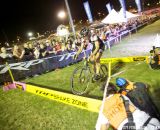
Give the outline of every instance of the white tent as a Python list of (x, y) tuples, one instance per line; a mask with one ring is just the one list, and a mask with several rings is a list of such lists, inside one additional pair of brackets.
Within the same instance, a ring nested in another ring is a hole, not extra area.
[(114, 24), (118, 23), (127, 22), (127, 20), (123, 17), (118, 14), (113, 8), (112, 11), (108, 14), (109, 15), (105, 17), (102, 21), (102, 23), (109, 24)]
[[(139, 15), (134, 14), (127, 11), (126, 12), (126, 18), (129, 19), (138, 17)], [(120, 12), (119, 10), (119, 14), (121, 17), (125, 17), (123, 15), (123, 9), (121, 8)]]

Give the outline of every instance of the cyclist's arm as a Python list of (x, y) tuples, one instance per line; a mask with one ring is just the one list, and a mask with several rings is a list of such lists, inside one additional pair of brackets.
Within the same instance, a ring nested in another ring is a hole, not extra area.
[(81, 52), (82, 52), (84, 47), (84, 43), (82, 43), (81, 46), (77, 52), (76, 54), (77, 58)]
[(95, 55), (99, 50), (100, 46), (98, 41), (95, 41), (94, 45), (95, 43), (95, 49), (92, 54), (93, 55)]

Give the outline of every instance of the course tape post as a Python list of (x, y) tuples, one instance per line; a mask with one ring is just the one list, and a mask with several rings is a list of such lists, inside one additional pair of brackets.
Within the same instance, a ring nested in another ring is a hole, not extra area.
[(104, 108), (105, 100), (107, 95), (107, 91), (111, 78), (111, 62), (109, 62), (108, 65), (108, 76), (106, 84), (104, 90), (103, 97), (102, 104), (99, 111), (99, 116), (101, 116), (103, 112)]
[(26, 91), (40, 96), (48, 98), (52, 100), (54, 100), (58, 102), (64, 103), (69, 105), (74, 106), (79, 108), (84, 109), (89, 111), (98, 113), (102, 102), (103, 101), (95, 99), (79, 96), (75, 95), (62, 92), (51, 90), (43, 88), (42, 88), (35, 86), (27, 84), (26, 85)]

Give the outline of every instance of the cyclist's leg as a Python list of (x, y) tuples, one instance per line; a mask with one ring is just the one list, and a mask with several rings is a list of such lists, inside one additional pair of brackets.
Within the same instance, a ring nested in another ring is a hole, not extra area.
[(96, 67), (95, 60), (95, 56), (91, 56), (93, 57), (89, 57), (91, 58), (89, 59), (91, 64), (92, 64), (92, 69), (95, 75), (96, 73)]
[(100, 73), (100, 65), (101, 67), (100, 63), (100, 59), (102, 55), (101, 51), (100, 53), (99, 51), (95, 56), (95, 61), (96, 69), (96, 73), (94, 77), (94, 80), (99, 80), (101, 78)]
[(100, 65), (101, 67), (100, 63), (100, 59), (102, 55), (102, 52), (98, 52), (95, 57), (96, 69), (96, 74), (99, 75), (100, 75)]

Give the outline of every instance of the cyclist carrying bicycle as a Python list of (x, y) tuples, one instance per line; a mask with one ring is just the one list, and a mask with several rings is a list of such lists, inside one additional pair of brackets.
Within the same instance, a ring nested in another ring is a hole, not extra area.
[(83, 49), (86, 49), (86, 47), (89, 43), (90, 42), (91, 42), (93, 46), (91, 56), (90, 54), (89, 60), (92, 64), (93, 62), (93, 67), (95, 75), (94, 76), (94, 80), (99, 80), (101, 78), (100, 75), (100, 59), (104, 50), (105, 47), (103, 42), (96, 33), (96, 30), (94, 29), (89, 30), (89, 29), (85, 27), (80, 31), (80, 35), (82, 36), (81, 46), (76, 55), (75, 54), (75, 59), (77, 58), (80, 53), (81, 53)]

